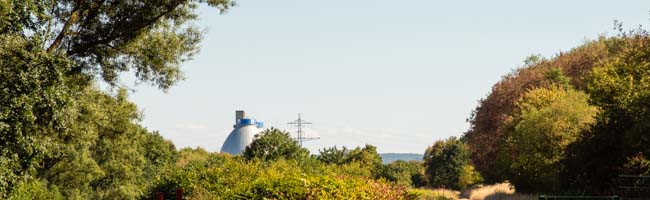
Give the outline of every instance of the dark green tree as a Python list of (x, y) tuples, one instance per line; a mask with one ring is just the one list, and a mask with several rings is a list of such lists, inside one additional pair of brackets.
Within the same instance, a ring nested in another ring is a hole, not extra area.
[(64, 150), (76, 148), (69, 145), (82, 141), (80, 137), (68, 134), (73, 117), (68, 113), (62, 111), (70, 109), (73, 98), (71, 89), (65, 85), (67, 78), (63, 76), (72, 64), (66, 58), (59, 55), (51, 55), (43, 51), (33, 50), (39, 48), (38, 43), (17, 35), (0, 34), (0, 58), (0, 174), (0, 198), (5, 198), (12, 188), (16, 188), (20, 177), (28, 177), (35, 174), (43, 168), (44, 161), (49, 157), (59, 154)]
[(577, 188), (602, 193), (608, 192), (609, 188), (614, 187), (615, 180), (618, 175), (629, 173), (638, 175), (650, 169), (646, 168), (632, 169), (643, 165), (634, 166), (633, 163), (644, 163), (643, 160), (649, 160), (650, 150), (650, 111), (650, 36), (646, 30), (638, 30), (619, 34), (618, 44), (621, 54), (593, 69), (591, 74), (585, 78), (587, 85), (586, 91), (590, 96), (590, 102), (602, 109), (597, 118), (597, 122), (590, 131), (586, 132), (585, 138), (572, 147), (572, 156), (569, 161), (572, 168), (566, 173), (567, 184)]
[(373, 174), (377, 173), (382, 164), (382, 159), (378, 152), (376, 146), (372, 145), (366, 144), (363, 148), (357, 147), (353, 149), (348, 152), (344, 159), (344, 163), (358, 163), (369, 168)]
[(417, 187), (424, 186), (422, 182), (421, 178), (424, 173), (424, 166), (422, 162), (418, 161), (408, 161), (398, 160), (388, 164), (383, 165), (379, 171), (378, 178), (383, 178), (389, 181), (394, 182), (398, 184)]
[(142, 0), (130, 1), (47, 0), (39, 1), (5, 0), (0, 2), (0, 78), (0, 170), (0, 198), (5, 198), (16, 188), (43, 186), (52, 191), (59, 191), (68, 198), (135, 198), (146, 189), (146, 181), (142, 181), (142, 174), (150, 174), (148, 164), (156, 156), (144, 154), (143, 146), (150, 139), (155, 140), (148, 131), (136, 124), (140, 117), (134, 105), (126, 100), (123, 92), (104, 92), (94, 87), (97, 77), (113, 86), (117, 85), (120, 72), (133, 71), (138, 80), (166, 89), (182, 78), (179, 65), (197, 52), (202, 33), (189, 23), (196, 18), (195, 9), (198, 3), (206, 3), (223, 11), (234, 5), (229, 0), (179, 0), (157, 1)]
[(340, 149), (338, 149), (335, 145), (334, 147), (326, 148), (319, 150), (319, 154), (317, 157), (318, 160), (324, 163), (331, 164), (335, 164), (339, 165), (344, 163), (345, 162), (345, 158), (349, 150), (344, 146)]
[(179, 68), (181, 62), (190, 58), (198, 49), (198, 44), (202, 33), (189, 23), (197, 17), (194, 11), (198, 3), (206, 3), (223, 11), (233, 6), (233, 2), (226, 0), (173, 0), (157, 1), (147, 0), (125, 1), (107, 0), (101, 1), (79, 0), (54, 0), (32, 1), (9, 0), (1, 2), (0, 8), (6, 15), (0, 18), (1, 34), (16, 36), (31, 41), (36, 45), (32, 52), (41, 51), (46, 54), (61, 55), (74, 62), (68, 73), (81, 73), (98, 75), (111, 84), (116, 84), (119, 72), (132, 70), (140, 80), (149, 82), (165, 90), (182, 77)]
[(376, 146), (371, 145), (367, 145), (362, 148), (357, 146), (355, 149), (348, 150), (345, 146), (339, 149), (335, 146), (330, 148), (326, 148), (319, 150), (320, 154), (316, 157), (319, 161), (330, 164), (335, 164), (339, 165), (344, 164), (349, 164), (354, 162), (362, 164), (364, 166), (377, 167), (382, 164), (382, 159), (377, 151)]
[(256, 135), (252, 143), (247, 147), (243, 153), (243, 157), (249, 160), (256, 159), (264, 160), (264, 161), (280, 159), (303, 159), (309, 157), (309, 151), (301, 146), (294, 140), (290, 136), (288, 132), (284, 132), (274, 128), (270, 128)]
[(451, 137), (444, 141), (440, 140), (435, 142), (433, 146), (429, 146), (426, 150), (424, 156), (425, 173), (430, 185), (434, 187), (442, 187), (456, 189), (462, 189), (459, 184), (460, 178), (464, 170), (464, 167), (469, 164), (469, 154), (464, 143), (459, 140), (455, 137)]
[(366, 144), (363, 148), (361, 147), (357, 147), (350, 150), (345, 147), (338, 149), (337, 147), (325, 148), (319, 152), (322, 153), (315, 158), (324, 163), (330, 164), (343, 165), (359, 165), (359, 172), (363, 172), (368, 174), (368, 176), (378, 177), (381, 170), (382, 164), (382, 159), (377, 151), (376, 146)]

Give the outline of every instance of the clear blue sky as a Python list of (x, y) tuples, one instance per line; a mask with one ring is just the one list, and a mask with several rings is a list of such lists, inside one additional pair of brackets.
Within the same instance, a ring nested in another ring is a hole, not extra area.
[(367, 144), (377, 145), (379, 152), (401, 152), (420, 153), (436, 140), (461, 135), (468, 127), (467, 119), (480, 98), (485, 97), (500, 77), (520, 65), (525, 57), (535, 53), (549, 58), (561, 51), (566, 51), (600, 34), (611, 33), (613, 19), (622, 20), (627, 28), (641, 24), (648, 25), (650, 1), (633, 0), (623, 1), (571, 1), (563, 0), (529, 1), (514, 0), (510, 1), (352, 0), (333, 0), (325, 1), (291, 0), (262, 1), (240, 0), (238, 6), (220, 16), (216, 9), (203, 7), (199, 9), (201, 20), (195, 24), (207, 30), (200, 54), (182, 66), (187, 78), (166, 93), (145, 85), (135, 86), (131, 99), (137, 103), (145, 116), (143, 124), (151, 130), (158, 130), (180, 148), (200, 146), (210, 151), (218, 151), (232, 127), (235, 110), (241, 109), (270, 126), (288, 129), (286, 123), (295, 119), (302, 112), (305, 119), (314, 123), (311, 127), (323, 139), (304, 143), (311, 151), (336, 145), (352, 147)]

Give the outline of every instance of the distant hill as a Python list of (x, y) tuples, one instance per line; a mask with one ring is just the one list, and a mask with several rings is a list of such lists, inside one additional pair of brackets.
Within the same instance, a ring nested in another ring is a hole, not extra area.
[(423, 157), (423, 155), (422, 154), (406, 153), (384, 153), (380, 155), (384, 164), (390, 163), (397, 160), (403, 160), (407, 161), (414, 160), (421, 161)]

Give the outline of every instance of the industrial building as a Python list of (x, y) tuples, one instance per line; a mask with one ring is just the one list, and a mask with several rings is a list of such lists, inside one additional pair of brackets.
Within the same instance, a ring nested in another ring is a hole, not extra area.
[(260, 121), (258, 121), (252, 118), (247, 118), (245, 112), (239, 109), (236, 113), (235, 124), (232, 131), (228, 136), (222, 146), (221, 151), (223, 153), (229, 153), (235, 155), (240, 154), (244, 151), (247, 146), (251, 144), (256, 134), (260, 133), (263, 129), (264, 124)]

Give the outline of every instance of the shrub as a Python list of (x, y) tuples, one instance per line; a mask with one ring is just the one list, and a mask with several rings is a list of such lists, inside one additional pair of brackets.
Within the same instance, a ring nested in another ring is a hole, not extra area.
[(409, 186), (421, 186), (420, 174), (424, 173), (424, 166), (422, 162), (418, 161), (408, 161), (398, 160), (388, 164), (383, 165), (379, 171), (378, 178), (383, 178), (389, 181), (399, 184)]
[(468, 188), (472, 186), (483, 182), (483, 178), (482, 177), (475, 169), (472, 165), (468, 164), (468, 165), (463, 166), (463, 169), (459, 177), (459, 181), (458, 184), (460, 188), (464, 189)]
[(472, 163), (488, 182), (495, 182), (502, 181), (495, 171), (496, 165), (495, 158), (499, 149), (498, 142), (503, 139), (503, 127), (507, 118), (515, 109), (515, 102), (526, 92), (531, 89), (549, 86), (550, 82), (545, 74), (549, 69), (559, 67), (568, 78), (571, 85), (578, 90), (583, 90), (586, 86), (584, 77), (591, 73), (592, 68), (612, 58), (620, 52), (619, 38), (614, 37), (608, 38), (602, 37), (597, 40), (587, 42), (569, 51), (558, 53), (556, 57), (549, 59), (531, 59), (536, 62), (526, 62), (525, 65), (502, 77), (500, 81), (493, 86), (489, 94), (484, 98), (480, 100), (478, 105), (469, 118), (470, 128), (463, 136), (467, 143), (471, 152)]
[(254, 159), (268, 160), (285, 159), (302, 159), (308, 157), (309, 153), (307, 149), (303, 148), (295, 141), (290, 137), (288, 132), (284, 132), (274, 128), (266, 130), (259, 134), (255, 135), (255, 138), (251, 144), (247, 146), (243, 154), (244, 157), (249, 160)]
[(459, 140), (454, 137), (452, 137), (444, 141), (436, 141), (433, 146), (429, 146), (424, 154), (425, 172), (426, 176), (428, 179), (430, 186), (437, 187), (442, 187), (456, 189), (462, 189), (460, 185), (459, 186), (460, 177), (464, 170), (463, 167), (469, 164), (469, 156), (465, 145)]
[(566, 148), (581, 137), (581, 132), (595, 122), (595, 117), (599, 109), (588, 104), (589, 98), (585, 93), (568, 88), (563, 88), (559, 85), (548, 88), (540, 88), (531, 90), (522, 96), (516, 103), (517, 109), (506, 123), (504, 133), (505, 138), (497, 157), (498, 169), (501, 169), (501, 175), (507, 180), (511, 181), (519, 190), (529, 192), (552, 192), (560, 189), (560, 174), (565, 166), (560, 162), (567, 157)]
[(215, 153), (208, 153), (203, 150), (184, 149), (180, 151), (178, 163), (165, 169), (164, 176), (156, 182), (156, 189), (149, 194), (152, 199), (157, 191), (165, 192), (165, 196), (172, 197), (176, 188), (182, 188), (187, 198), (200, 199), (337, 199), (408, 199), (407, 187), (398, 185), (382, 180), (373, 180), (370, 171), (358, 162), (340, 165), (324, 164), (313, 158), (307, 158), (299, 160), (289, 160), (279, 159), (264, 161), (256, 159), (248, 160), (237, 156)]
[[(18, 186), (9, 194), (8, 199), (21, 199), (44, 200), (61, 200), (65, 199), (56, 186), (52, 186), (48, 188), (47, 183), (31, 178), (18, 184)], [(67, 196), (70, 198), (79, 197), (78, 194), (74, 196)]]

